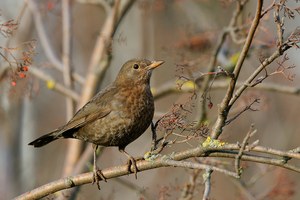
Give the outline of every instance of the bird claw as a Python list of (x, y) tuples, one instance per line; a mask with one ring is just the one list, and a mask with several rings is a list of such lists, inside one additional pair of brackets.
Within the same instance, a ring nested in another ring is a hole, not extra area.
[[(136, 163), (137, 159), (136, 161), (133, 157), (130, 157), (128, 161), (128, 172), (132, 172), (134, 173), (135, 177), (135, 179), (137, 179), (137, 175), (138, 169)], [(133, 168), (133, 170), (131, 171), (131, 165)]]
[[(119, 147), (119, 151), (125, 154), (128, 158), (127, 166), (127, 170), (129, 173), (133, 172), (135, 174), (135, 178), (137, 179), (137, 175), (138, 169), (136, 163), (137, 160), (144, 159), (142, 158), (138, 158), (136, 159), (134, 158), (124, 150), (124, 147)], [(133, 169), (131, 172), (131, 165), (133, 168)]]
[(101, 170), (100, 170), (96, 168), (93, 170), (93, 179), (92, 184), (95, 184), (96, 183), (99, 190), (100, 190), (100, 186), (99, 182), (102, 180), (104, 180), (106, 183), (107, 181), (104, 175)]

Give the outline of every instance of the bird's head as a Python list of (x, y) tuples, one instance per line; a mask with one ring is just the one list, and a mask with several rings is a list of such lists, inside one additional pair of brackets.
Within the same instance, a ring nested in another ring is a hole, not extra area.
[(128, 61), (122, 66), (122, 67), (116, 79), (116, 83), (119, 84), (124, 84), (124, 83), (128, 85), (133, 84), (149, 84), (151, 76), (152, 70), (164, 63), (164, 61), (150, 61), (146, 59), (133, 59)]

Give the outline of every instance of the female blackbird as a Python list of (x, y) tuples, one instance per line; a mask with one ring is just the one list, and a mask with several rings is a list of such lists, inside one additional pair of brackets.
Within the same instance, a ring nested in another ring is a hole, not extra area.
[(35, 140), (28, 144), (36, 147), (40, 147), (60, 138), (75, 138), (95, 144), (94, 153), (94, 181), (99, 186), (99, 176), (105, 180), (100, 170), (97, 169), (96, 162), (96, 150), (98, 145), (107, 146), (118, 146), (120, 151), (128, 157), (131, 165), (133, 165), (135, 176), (137, 172), (137, 169), (134, 158), (125, 151), (125, 147), (142, 135), (152, 122), (154, 111), (154, 102), (152, 94), (150, 90), (150, 81), (152, 70), (165, 62), (163, 61), (151, 61), (144, 59), (133, 59), (126, 62), (122, 67), (113, 83), (97, 94), (78, 111), (68, 123), (57, 129)]

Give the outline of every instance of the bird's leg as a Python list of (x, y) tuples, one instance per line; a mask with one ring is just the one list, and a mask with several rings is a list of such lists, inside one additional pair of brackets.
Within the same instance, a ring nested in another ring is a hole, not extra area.
[(155, 125), (159, 123), (153, 124), (155, 123), (151, 122), (152, 139), (151, 148), (151, 152), (153, 152), (157, 147), (157, 138), (156, 129), (157, 125)]
[(94, 163), (93, 170), (93, 180), (92, 184), (96, 183), (99, 190), (100, 190), (100, 186), (99, 181), (101, 180), (105, 180), (103, 181), (107, 182), (106, 179), (103, 174), (101, 170), (99, 170), (96, 164), (96, 160), (97, 160), (96, 156), (96, 152), (98, 148), (98, 145), (94, 145), (93, 143), (94, 152), (93, 156), (94, 158), (93, 165)]
[(137, 175), (138, 169), (136, 164), (136, 160), (129, 154), (124, 150), (124, 148), (119, 147), (119, 151), (122, 153), (123, 153), (127, 156), (129, 160), (128, 161), (128, 169), (129, 173), (131, 170), (131, 166), (133, 166), (133, 173), (135, 174), (135, 178), (137, 179)]

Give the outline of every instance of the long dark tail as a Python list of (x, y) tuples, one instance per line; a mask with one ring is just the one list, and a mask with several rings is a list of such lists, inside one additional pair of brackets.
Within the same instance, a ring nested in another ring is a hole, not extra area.
[(59, 134), (59, 130), (56, 130), (40, 137), (33, 141), (28, 144), (29, 145), (33, 145), (35, 147), (40, 147), (45, 145), (49, 143), (62, 137), (62, 136), (63, 135)]

